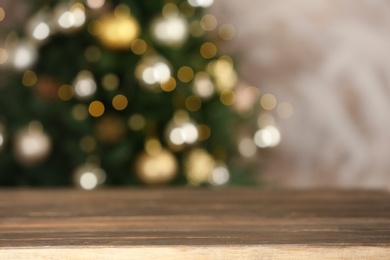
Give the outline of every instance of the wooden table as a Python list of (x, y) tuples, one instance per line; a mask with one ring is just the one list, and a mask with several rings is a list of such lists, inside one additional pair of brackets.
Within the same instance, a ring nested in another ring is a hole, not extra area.
[(100, 190), (88, 192), (75, 190), (0, 190), (0, 259), (216, 259), (390, 259), (390, 193), (375, 191), (292, 191), (233, 188), (227, 189), (144, 189), (128, 188)]

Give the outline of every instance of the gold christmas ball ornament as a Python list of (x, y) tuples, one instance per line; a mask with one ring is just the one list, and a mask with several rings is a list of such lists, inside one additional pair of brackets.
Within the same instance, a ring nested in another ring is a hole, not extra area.
[(123, 5), (119, 5), (115, 10), (115, 12), (104, 16), (97, 22), (95, 23), (93, 31), (96, 36), (97, 36), (104, 46), (111, 49), (131, 49), (131, 43), (139, 36), (140, 32), (140, 27), (136, 19), (130, 15), (130, 11), (127, 6)]
[(106, 179), (106, 175), (105, 171), (96, 165), (92, 164), (84, 164), (76, 169), (73, 175), (73, 180), (76, 186), (82, 189), (87, 190), (91, 190), (96, 188), (104, 183)]
[(174, 155), (169, 151), (165, 149), (162, 149), (158, 152), (150, 154), (146, 152), (140, 154), (135, 163), (135, 167), (136, 173), (139, 179), (146, 184), (151, 185), (161, 185), (166, 184), (172, 181), (176, 177), (178, 169), (178, 164), (176, 159)]
[(27, 127), (22, 129), (16, 133), (14, 143), (14, 154), (17, 160), (22, 164), (27, 166), (36, 164), (41, 162), (46, 159), (50, 152), (51, 148), (51, 141), (49, 137), (43, 130), (43, 126), (38, 121), (33, 121)]
[(208, 183), (213, 172), (216, 166), (215, 158), (206, 151), (207, 150), (201, 149), (193, 149), (187, 156), (184, 163), (185, 172), (188, 182), (192, 185), (200, 185), (204, 183)]
[(161, 90), (161, 84), (168, 82), (171, 78), (171, 69), (169, 64), (167, 60), (163, 57), (156, 55), (152, 55), (154, 56), (149, 56), (144, 58), (137, 64), (135, 74), (140, 83), (144, 88), (148, 90), (155, 91)]

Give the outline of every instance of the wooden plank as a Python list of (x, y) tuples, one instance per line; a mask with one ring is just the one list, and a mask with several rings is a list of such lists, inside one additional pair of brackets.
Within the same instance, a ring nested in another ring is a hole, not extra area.
[(359, 258), (376, 259), (390, 256), (390, 193), (376, 191), (295, 191), (248, 189), (186, 189), (182, 188), (170, 189), (143, 189), (129, 188), (100, 190), (90, 192), (74, 190), (0, 190), (0, 259), (48, 258), (81, 259), (91, 258), (104, 259), (134, 259), (142, 257), (180, 259), (185, 255), (187, 259), (228, 259), (270, 257), (312, 259), (320, 257), (324, 259), (354, 259)]

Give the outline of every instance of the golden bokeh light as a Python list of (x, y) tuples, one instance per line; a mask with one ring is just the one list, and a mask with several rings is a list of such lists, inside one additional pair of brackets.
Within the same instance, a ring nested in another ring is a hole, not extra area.
[(211, 135), (211, 131), (209, 126), (205, 124), (201, 124), (197, 126), (199, 136), (198, 134), (198, 140), (200, 141), (204, 141), (208, 139)]
[(86, 119), (88, 115), (88, 111), (86, 106), (83, 104), (76, 104), (72, 109), (72, 115), (76, 120), (81, 121)]
[(0, 22), (4, 20), (5, 18), (5, 12), (3, 8), (1, 6), (0, 9)]
[(104, 76), (102, 80), (102, 84), (103, 88), (104, 88), (109, 91), (112, 91), (117, 89), (119, 85), (119, 77), (116, 75), (112, 73), (109, 73)]
[(257, 124), (259, 128), (261, 128), (265, 127), (269, 125), (273, 125), (275, 124), (275, 120), (273, 116), (271, 114), (267, 113), (263, 113), (258, 117)]
[(176, 88), (177, 84), (175, 78), (171, 77), (170, 78), (168, 81), (161, 83), (160, 84), (161, 89), (166, 92), (170, 92), (174, 90)]
[(206, 42), (201, 46), (200, 51), (201, 55), (206, 59), (210, 59), (214, 57), (217, 53), (217, 48), (215, 44), (210, 42)]
[(101, 34), (102, 30), (102, 24), (101, 22), (97, 20), (92, 20), (94, 21), (91, 21), (88, 25), (87, 29), (90, 34), (94, 36), (97, 36)]
[(131, 116), (128, 121), (129, 128), (136, 131), (141, 130), (145, 127), (145, 120), (143, 116), (139, 114), (135, 114)]
[(215, 161), (213, 157), (205, 150), (201, 149), (195, 149), (189, 153), (185, 160), (184, 164), (185, 172), (188, 182), (192, 185), (199, 185), (208, 182), (210, 175), (215, 167)]
[(169, 3), (165, 4), (162, 10), (162, 14), (164, 17), (168, 17), (177, 16), (179, 15), (179, 11), (177, 5), (176, 5), (173, 3)]
[(58, 90), (58, 96), (61, 100), (66, 101), (70, 100), (73, 96), (74, 95), (73, 88), (69, 85), (63, 84), (65, 85), (60, 86)]
[(218, 24), (217, 19), (216, 17), (210, 14), (205, 14), (201, 19), (200, 24), (203, 30), (208, 31), (212, 31), (216, 28)]
[(104, 104), (102, 102), (98, 101), (95, 101), (91, 102), (88, 108), (88, 110), (91, 116), (95, 117), (99, 117), (104, 114), (105, 109)]
[(153, 156), (158, 154), (162, 151), (162, 147), (160, 141), (158, 139), (154, 138), (149, 138), (145, 143), (145, 150), (148, 154)]
[(22, 80), (22, 84), (27, 87), (30, 87), (36, 84), (37, 82), (37, 77), (36, 73), (31, 70), (26, 70), (24, 74), (23, 75)]
[(101, 56), (101, 52), (99, 48), (95, 46), (89, 46), (85, 51), (84, 56), (85, 54), (85, 59), (89, 62), (95, 62), (99, 61), (99, 60)]
[(223, 90), (220, 95), (220, 99), (221, 103), (227, 106), (230, 106), (234, 104), (236, 100), (236, 95), (233, 91), (229, 90)]
[(113, 98), (112, 103), (113, 107), (117, 110), (124, 110), (128, 105), (128, 100), (125, 95), (119, 94)]
[(86, 2), (89, 8), (94, 9), (98, 9), (102, 7), (105, 3), (105, 0), (86, 0)]
[(5, 64), (3, 63), (7, 62), (8, 58), (8, 54), (6, 50), (2, 48), (0, 48), (0, 64)]
[(193, 16), (195, 12), (195, 8), (193, 6), (189, 5), (190, 4), (186, 1), (185, 1), (180, 4), (179, 8), (182, 14), (188, 17), (189, 17)]
[(286, 102), (281, 102), (277, 107), (277, 113), (281, 118), (286, 119), (290, 118), (293, 114), (294, 110), (293, 111), (293, 107), (290, 103)]
[(223, 24), (219, 29), (218, 31), (220, 38), (227, 41), (233, 39), (235, 37), (236, 31), (233, 25), (229, 24)]
[(192, 95), (188, 97), (185, 102), (185, 105), (188, 110), (192, 112), (198, 111), (201, 107), (202, 106), (202, 102), (200, 98), (199, 97), (195, 95)]
[(134, 53), (138, 55), (141, 55), (145, 53), (147, 49), (147, 45), (145, 41), (141, 39), (135, 39), (131, 44), (131, 49), (133, 52)]
[(135, 168), (137, 175), (141, 181), (147, 184), (152, 185), (157, 185), (166, 184), (172, 181), (176, 177), (178, 168), (178, 164), (176, 158), (171, 152), (166, 149), (162, 149), (161, 152), (154, 155), (150, 155), (146, 152), (139, 155), (135, 163)]
[(189, 30), (190, 34), (194, 37), (200, 37), (205, 34), (205, 32), (202, 28), (199, 21), (197, 20), (193, 21), (192, 21), (189, 26)]
[(182, 83), (187, 83), (191, 81), (194, 77), (194, 72), (191, 67), (186, 66), (182, 66), (178, 71), (177, 75), (180, 81), (184, 82)]
[(136, 39), (140, 32), (140, 28), (138, 22), (134, 17), (130, 16), (130, 12), (127, 6), (123, 5), (119, 5), (115, 10), (114, 14), (110, 14), (106, 15), (101, 18), (99, 23), (93, 23), (90, 27), (90, 33), (97, 36), (104, 45), (109, 48), (116, 49), (126, 49), (131, 47), (132, 41)]
[(265, 94), (261, 97), (260, 102), (261, 107), (265, 110), (271, 110), (275, 108), (277, 104), (277, 101), (275, 96), (271, 94), (267, 93), (269, 94)]

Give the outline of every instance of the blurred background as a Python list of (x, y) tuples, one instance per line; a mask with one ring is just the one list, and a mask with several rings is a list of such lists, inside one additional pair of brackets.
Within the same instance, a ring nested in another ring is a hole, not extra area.
[(74, 185), (88, 190), (103, 185), (147, 185), (166, 184), (189, 185), (253, 185), (310, 188), (316, 187), (375, 188), (387, 189), (390, 185), (390, 121), (388, 117), (390, 106), (389, 84), (390, 66), (390, 3), (380, 0), (342, 0), (336, 1), (316, 0), (278, 1), (262, 0), (210, 0), (166, 1), (144, 4), (132, 0), (44, 1), (2, 0), (0, 4), (0, 184), (5, 186), (36, 185)]

